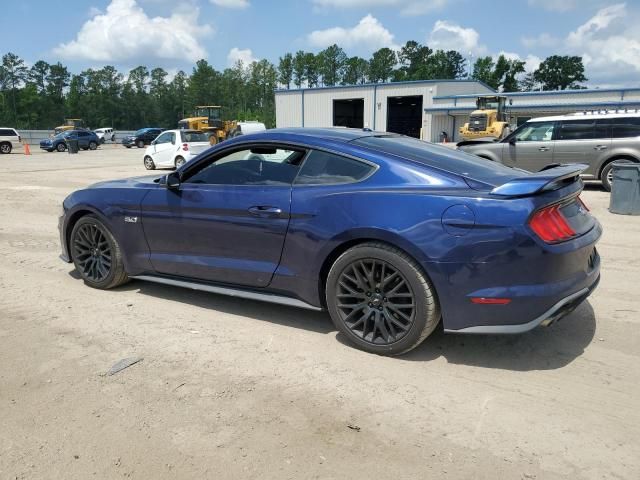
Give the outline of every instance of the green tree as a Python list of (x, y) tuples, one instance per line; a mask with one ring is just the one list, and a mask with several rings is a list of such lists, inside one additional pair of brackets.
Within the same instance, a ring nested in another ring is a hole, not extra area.
[(318, 54), (319, 66), (320, 73), (322, 76), (323, 84), (327, 86), (333, 86), (339, 83), (341, 79), (341, 74), (347, 57), (343, 49), (334, 43)]
[(290, 53), (286, 53), (284, 56), (279, 58), (278, 71), (278, 82), (282, 85), (286, 86), (287, 89), (289, 89), (292, 81), (294, 69), (293, 60), (293, 55)]
[(584, 88), (578, 83), (588, 81), (584, 74), (584, 67), (582, 57), (578, 56), (564, 56), (554, 55), (545, 59), (534, 73), (534, 79), (541, 84), (543, 90), (555, 90), (578, 89)]
[(486, 56), (484, 57), (479, 57), (476, 61), (473, 66), (473, 71), (471, 77), (472, 79), (477, 80), (483, 82), (493, 88), (497, 90), (498, 86), (494, 84), (495, 79), (494, 76), (494, 70), (495, 64), (491, 56)]
[(49, 72), (50, 67), (48, 63), (42, 60), (39, 60), (31, 67), (27, 75), (28, 81), (36, 86), (36, 88), (39, 94), (44, 94), (46, 89)]
[(13, 113), (13, 118), (14, 124), (17, 124), (17, 117), (18, 113), (17, 106), (17, 89), (26, 79), (28, 70), (24, 63), (24, 60), (10, 52), (2, 56), (2, 62), (4, 83), (11, 88), (9, 89)]
[(426, 69), (427, 79), (455, 79), (462, 78), (466, 75), (466, 70), (465, 66), (466, 62), (460, 53), (452, 50), (448, 51), (438, 50), (429, 57)]
[(293, 59), (293, 82), (296, 87), (301, 88), (302, 84), (306, 79), (306, 57), (305, 52), (300, 50), (301, 51), (297, 51)]
[(433, 52), (431, 48), (414, 41), (407, 41), (397, 54), (398, 62), (400, 66), (394, 77), (395, 80), (418, 80), (426, 78), (427, 74), (429, 57)]
[(344, 64), (342, 79), (342, 85), (348, 85), (363, 84), (367, 82), (369, 67), (369, 63), (365, 59), (355, 56), (347, 59)]
[(309, 87), (314, 87), (318, 86), (319, 80), (319, 73), (320, 75), (319, 66), (320, 62), (318, 56), (314, 55), (315, 54), (309, 52), (304, 54), (304, 77), (306, 80)]
[(396, 63), (396, 54), (389, 48), (385, 47), (374, 52), (370, 61), (369, 62), (369, 80), (374, 83), (385, 82), (391, 79)]

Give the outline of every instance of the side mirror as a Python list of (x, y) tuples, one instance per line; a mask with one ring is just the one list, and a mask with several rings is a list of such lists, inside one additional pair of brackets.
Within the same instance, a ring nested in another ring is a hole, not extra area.
[(153, 146), (154, 144), (155, 146), (157, 142), (154, 140), (149, 144)]
[(165, 183), (166, 188), (170, 189), (175, 190), (179, 189), (181, 183), (180, 176), (178, 172), (172, 172), (168, 174), (167, 174), (165, 178), (164, 185)]
[(510, 145), (514, 145), (514, 146), (516, 145), (516, 141), (517, 141), (515, 136), (514, 136), (510, 138), (508, 142)]

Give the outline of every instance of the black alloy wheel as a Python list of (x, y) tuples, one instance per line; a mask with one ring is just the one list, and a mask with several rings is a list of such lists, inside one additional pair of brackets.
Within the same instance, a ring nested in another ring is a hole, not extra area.
[(74, 236), (73, 242), (74, 256), (82, 276), (93, 282), (99, 283), (105, 280), (109, 274), (112, 264), (112, 252), (108, 241), (104, 233), (97, 224), (85, 223), (79, 227)]
[(327, 308), (336, 327), (356, 346), (368, 352), (384, 355), (400, 355), (413, 349), (435, 330), (441, 319), (439, 304), (435, 290), (421, 265), (405, 252), (389, 244), (378, 242), (368, 242), (354, 246), (340, 255), (330, 268), (326, 279), (325, 294)]
[(415, 297), (407, 280), (396, 268), (384, 261), (373, 259), (362, 259), (348, 265), (339, 277), (337, 295), (338, 301), (337, 306), (341, 319), (354, 334), (368, 343), (387, 345), (398, 341), (409, 331), (415, 319)]
[(128, 278), (125, 270), (119, 245), (107, 227), (93, 215), (88, 215), (79, 219), (74, 226), (70, 236), (69, 246), (72, 259), (77, 270), (86, 284), (94, 288), (109, 289), (127, 282)]

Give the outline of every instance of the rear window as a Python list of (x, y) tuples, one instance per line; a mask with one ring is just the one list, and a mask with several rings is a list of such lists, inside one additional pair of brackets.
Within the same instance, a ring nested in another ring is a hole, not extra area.
[(202, 132), (194, 132), (182, 131), (181, 134), (182, 138), (182, 142), (190, 143), (201, 142), (208, 142), (208, 135)]
[(527, 175), (525, 172), (508, 167), (498, 163), (456, 150), (408, 137), (398, 136), (371, 136), (355, 139), (352, 143), (407, 159), (489, 185), (498, 186), (515, 177)]
[(627, 118), (612, 118), (610, 121), (612, 125), (612, 138), (631, 138), (640, 136), (640, 117), (629, 117)]

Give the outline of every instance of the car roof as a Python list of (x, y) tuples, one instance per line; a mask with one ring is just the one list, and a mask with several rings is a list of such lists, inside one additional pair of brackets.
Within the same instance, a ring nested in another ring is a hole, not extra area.
[(349, 142), (356, 139), (369, 136), (380, 135), (390, 135), (386, 132), (375, 132), (368, 129), (336, 128), (312, 128), (297, 127), (295, 128), (284, 128), (270, 129), (260, 132), (256, 132), (246, 136), (245, 138), (268, 139), (273, 137), (280, 139), (282, 135), (286, 135), (298, 137), (302, 140), (306, 137), (337, 141)]
[(594, 111), (594, 112), (589, 111), (585, 112), (580, 112), (563, 115), (550, 116), (531, 118), (528, 122), (558, 121), (567, 120), (601, 119), (616, 118), (627, 118), (631, 117), (636, 118), (640, 117), (640, 112), (636, 111), (632, 112), (610, 112), (610, 113)]

